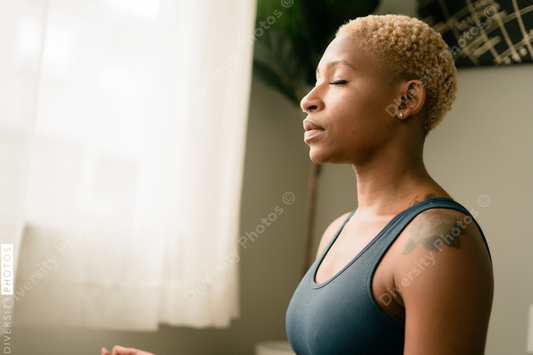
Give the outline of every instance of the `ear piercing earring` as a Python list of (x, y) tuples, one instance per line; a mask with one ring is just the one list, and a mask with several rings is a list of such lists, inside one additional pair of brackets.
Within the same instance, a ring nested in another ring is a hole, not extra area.
[[(408, 90), (408, 91), (407, 95), (408, 99), (413, 98), (415, 94), (415, 91), (413, 90)], [(404, 103), (402, 102), (403, 103), (399, 105), (399, 109), (403, 109), (404, 107)], [(399, 113), (399, 118), (403, 118), (404, 116), (404, 114), (403, 113)], [(405, 100), (402, 96), (402, 101), (408, 102)]]

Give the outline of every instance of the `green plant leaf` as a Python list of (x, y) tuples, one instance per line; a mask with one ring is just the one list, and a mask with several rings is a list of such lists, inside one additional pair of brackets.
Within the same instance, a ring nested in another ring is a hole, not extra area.
[(279, 90), (293, 102), (299, 103), (297, 91), (298, 86), (293, 81), (301, 76), (301, 70), (298, 64), (297, 58), (294, 54), (294, 50), (293, 43), (287, 35), (280, 29), (273, 27), (263, 33), (263, 35), (256, 42), (254, 48), (254, 74), (256, 74), (268, 84)]

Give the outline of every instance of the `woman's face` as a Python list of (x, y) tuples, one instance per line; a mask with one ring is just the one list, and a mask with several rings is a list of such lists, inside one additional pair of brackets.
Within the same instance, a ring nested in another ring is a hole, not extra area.
[(362, 163), (370, 158), (393, 137), (399, 120), (396, 116), (391, 117), (386, 108), (401, 96), (398, 86), (389, 87), (385, 73), (376, 60), (361, 50), (359, 44), (345, 35), (341, 35), (332, 41), (325, 52), (318, 66), (316, 85), (307, 96), (302, 99), (301, 108), (309, 113), (304, 123), (305, 133), (305, 141), (310, 147), (310, 159), (317, 164), (328, 163), (344, 163), (353, 164)]

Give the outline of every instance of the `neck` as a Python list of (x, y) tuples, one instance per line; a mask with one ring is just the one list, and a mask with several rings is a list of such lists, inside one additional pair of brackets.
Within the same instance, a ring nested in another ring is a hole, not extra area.
[(390, 152), (382, 156), (386, 157), (362, 164), (352, 164), (357, 178), (358, 212), (373, 215), (394, 215), (407, 208), (415, 198), (421, 202), (428, 193), (438, 196), (450, 197), (447, 193), (432, 179), (426, 170), (422, 157), (422, 149), (416, 154), (402, 154)]

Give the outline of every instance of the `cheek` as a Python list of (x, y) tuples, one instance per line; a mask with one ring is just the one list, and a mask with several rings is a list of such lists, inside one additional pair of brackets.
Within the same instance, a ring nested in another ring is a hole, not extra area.
[(381, 113), (385, 113), (385, 110), (387, 106), (386, 102), (387, 100), (385, 93), (381, 90), (373, 88), (369, 85), (367, 91), (361, 95), (362, 108), (365, 112), (380, 115)]
[(333, 115), (332, 119), (334, 120), (333, 124), (337, 132), (343, 135), (352, 135), (359, 132), (368, 130), (373, 121), (373, 117), (375, 113), (375, 108), (370, 98), (365, 95), (351, 95), (346, 95), (338, 102), (334, 106), (332, 111)]
[[(374, 113), (379, 111), (383, 105), (383, 95), (372, 86), (370, 82), (367, 81), (358, 83), (352, 87), (348, 87), (341, 95), (335, 99), (335, 106), (340, 108), (347, 113), (357, 115), (367, 115), (370, 113)], [(384, 111), (385, 106), (383, 108)]]
[(335, 125), (343, 125), (349, 123), (361, 110), (363, 104), (364, 106), (364, 100), (361, 100), (360, 96), (347, 90), (346, 91), (332, 98), (330, 102), (330, 108), (328, 116), (334, 121)]
[(355, 108), (354, 113), (364, 118), (365, 122), (373, 127), (373, 129), (379, 129), (392, 123), (390, 120), (394, 118), (388, 113), (387, 109), (391, 110), (391, 106), (395, 104), (389, 92), (380, 87), (372, 87), (370, 84), (367, 91), (363, 93), (358, 97), (354, 99), (352, 106)]

